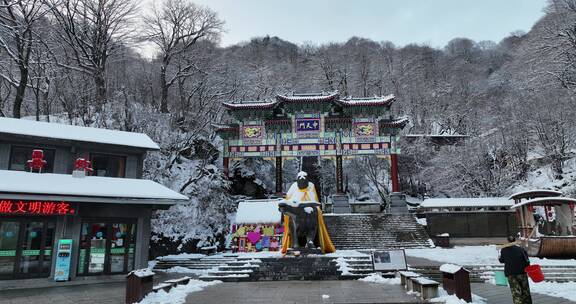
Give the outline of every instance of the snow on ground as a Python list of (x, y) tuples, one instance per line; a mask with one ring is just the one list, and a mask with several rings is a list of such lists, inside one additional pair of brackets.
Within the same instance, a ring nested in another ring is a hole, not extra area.
[[(167, 261), (172, 260), (198, 259), (216, 259), (225, 258), (231, 255), (230, 253), (221, 253), (212, 255), (198, 254), (184, 253), (179, 254), (163, 256), (157, 258), (157, 260)], [(264, 251), (260, 252), (238, 253), (233, 254), (239, 257), (244, 258), (251, 258), (255, 259), (262, 258), (266, 258), (281, 257), (282, 255), (281, 251), (269, 252)]]
[[(416, 257), (442, 262), (451, 263), (459, 265), (499, 265), (498, 256), (499, 251), (495, 245), (488, 245), (486, 246), (463, 246), (451, 248), (406, 249), (406, 255)], [(555, 297), (561, 297), (572, 301), (576, 301), (576, 282), (556, 283), (558, 282), (546, 282), (534, 283), (530, 281), (531, 292), (543, 294)], [(530, 257), (531, 264), (535, 264), (551, 266), (557, 265), (576, 266), (576, 259), (545, 259)], [(440, 296), (437, 301), (438, 303), (445, 299), (447, 304), (465, 303), (457, 299), (451, 299), (451, 297)], [(493, 277), (489, 282), (495, 284)], [(477, 302), (473, 299), (475, 303), (485, 303), (483, 302)]]
[[(245, 258), (251, 258), (255, 259), (262, 258), (267, 258), (282, 257), (282, 253), (279, 251), (264, 251), (260, 252), (256, 252), (238, 253), (234, 253), (238, 255), (238, 257)], [(220, 257), (224, 257), (226, 256), (220, 255), (215, 255)]]
[(370, 254), (363, 253), (355, 250), (336, 250), (336, 252), (332, 253), (326, 254), (323, 256), (330, 257), (345, 257), (364, 256), (370, 256)]
[(217, 267), (206, 269), (192, 269), (180, 266), (177, 266), (163, 270), (158, 270), (156, 271), (161, 271), (167, 273), (176, 273), (191, 274), (204, 275), (218, 270), (218, 268)]
[(359, 281), (375, 283), (381, 284), (392, 285), (400, 285), (401, 281), (400, 278), (394, 277), (396, 278), (385, 278), (381, 276), (381, 275), (377, 273), (373, 273), (366, 277), (358, 279)]
[(150, 260), (152, 261), (148, 261), (148, 266), (147, 268), (151, 270), (154, 269), (154, 268), (158, 262), (157, 260)]
[[(453, 248), (438, 248), (406, 249), (405, 251), (407, 256), (419, 257), (440, 262), (461, 265), (496, 265), (501, 264), (498, 260), (499, 249), (494, 245), (486, 245), (484, 246), (457, 246)], [(532, 257), (530, 258), (531, 264), (547, 265), (567, 265), (576, 266), (576, 260), (572, 259), (565, 260), (555, 259), (544, 259)]]
[(576, 180), (576, 158), (573, 158), (566, 161), (564, 164), (562, 179), (555, 179), (551, 169), (550, 165), (543, 166), (536, 170), (528, 173), (527, 180), (512, 188), (510, 192), (513, 193), (535, 189), (548, 189), (562, 191), (565, 195), (571, 193), (576, 189), (574, 181)]
[(189, 284), (184, 285), (180, 285), (171, 289), (168, 293), (162, 290), (148, 294), (139, 304), (183, 304), (188, 294), (199, 291), (205, 288), (205, 287), (221, 283), (221, 281), (213, 281), (207, 282), (196, 280), (190, 280)]
[(174, 260), (194, 259), (199, 259), (207, 256), (203, 254), (197, 254), (185, 253), (181, 253), (183, 254), (170, 255), (158, 257), (157, 260), (165, 261)]
[(458, 298), (457, 296), (453, 295), (448, 295), (448, 294), (443, 288), (439, 288), (438, 290), (439, 296), (435, 298), (429, 300), (430, 302), (435, 303), (456, 304), (486, 304), (485, 299), (476, 295), (472, 294), (472, 303), (468, 303), (465, 301)]
[(567, 299), (571, 301), (576, 301), (576, 282), (566, 282), (562, 283), (556, 282), (546, 282), (546, 281), (538, 283), (534, 283), (530, 280), (530, 289), (532, 293), (537, 293), (544, 294), (555, 297), (559, 297)]

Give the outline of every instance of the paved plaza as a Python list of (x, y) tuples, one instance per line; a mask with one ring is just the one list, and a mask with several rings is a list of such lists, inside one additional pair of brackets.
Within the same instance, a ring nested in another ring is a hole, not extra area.
[[(188, 295), (186, 303), (219, 304), (231, 303), (236, 304), (249, 304), (277, 303), (281, 304), (298, 303), (422, 303), (419, 299), (409, 295), (398, 285), (387, 285), (355, 281), (277, 281), (270, 282), (222, 283)], [(117, 281), (110, 283), (106, 282), (81, 285), (70, 285), (58, 287), (48, 287), (0, 290), (0, 304), (28, 304), (32, 303), (53, 304), (91, 303), (106, 304), (119, 304), (124, 303), (125, 289), (125, 283)], [(486, 303), (503, 304), (513, 304), (508, 287), (496, 286), (489, 284), (475, 283), (471, 285), (473, 293), (486, 299)], [(563, 304), (576, 303), (568, 300), (533, 293), (533, 303), (544, 304)], [(322, 298), (326, 294), (330, 298)]]
[[(423, 303), (417, 298), (407, 294), (400, 285), (390, 285), (371, 283), (352, 280), (340, 280), (338, 281), (286, 281), (223, 283), (208, 287), (201, 291), (189, 294), (186, 303), (195, 304), (224, 304), (231, 303), (235, 304), (304, 303)], [(125, 297), (125, 285), (124, 276), (111, 276), (107, 278), (94, 277), (63, 283), (58, 283), (45, 279), (39, 279), (8, 281), (0, 281), (0, 304), (28, 304), (32, 303), (53, 304), (91, 303), (106, 304), (123, 304)], [(472, 283), (472, 293), (486, 299), (486, 303), (503, 304), (512, 304), (509, 288), (485, 283)], [(533, 293), (533, 303), (544, 304), (561, 304), (576, 303), (569, 300)], [(155, 284), (165, 280), (185, 276), (181, 274), (167, 274), (158, 272), (155, 278)], [(431, 261), (425, 259), (409, 258), (410, 262), (417, 264), (429, 264)]]
[(387, 285), (355, 281), (276, 281), (270, 282), (225, 283), (209, 287), (201, 291), (188, 295), (186, 303), (204, 303), (209, 304), (213, 303), (256, 304), (266, 304), (273, 303), (282, 304), (352, 303), (423, 303), (416, 297), (408, 295), (400, 285)]

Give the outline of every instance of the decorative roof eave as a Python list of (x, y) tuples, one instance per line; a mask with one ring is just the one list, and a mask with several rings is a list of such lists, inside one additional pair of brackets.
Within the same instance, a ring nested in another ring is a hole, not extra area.
[(270, 119), (265, 121), (265, 125), (291, 125), (291, 120), (289, 119)]
[(511, 206), (511, 209), (515, 209), (517, 208), (525, 205), (540, 206), (561, 205), (566, 204), (576, 204), (576, 199), (563, 197), (539, 197), (541, 198), (536, 198), (524, 201)]
[(392, 104), (396, 97), (392, 94), (384, 96), (371, 98), (349, 98), (341, 99), (337, 101), (340, 105), (348, 107), (365, 106), (388, 106)]
[(380, 125), (381, 127), (392, 128), (398, 128), (402, 129), (409, 123), (409, 119), (407, 117), (403, 117), (398, 119), (386, 121), (380, 121)]
[(273, 109), (278, 103), (277, 99), (273, 101), (261, 102), (249, 102), (229, 103), (225, 102), (224, 101), (223, 106), (231, 110), (244, 110), (265, 109)]
[(352, 123), (352, 118), (350, 117), (326, 117), (325, 120), (325, 122), (329, 124), (330, 123)]
[(217, 133), (234, 132), (240, 131), (239, 130), (239, 126), (237, 125), (230, 125), (224, 124), (212, 123), (211, 126), (214, 127)]
[(281, 102), (297, 103), (312, 102), (328, 102), (335, 101), (339, 99), (339, 92), (333, 92), (327, 95), (319, 94), (294, 94), (290, 96), (288, 95), (282, 95), (280, 94), (276, 95), (276, 99)]
[(508, 198), (514, 200), (529, 198), (532, 199), (542, 197), (559, 197), (563, 195), (563, 193), (558, 191), (545, 189), (533, 189), (535, 190), (524, 191), (515, 193)]
[(215, 131), (218, 133), (234, 132), (238, 132), (239, 130), (239, 128), (237, 127), (228, 127), (226, 128), (219, 128)]

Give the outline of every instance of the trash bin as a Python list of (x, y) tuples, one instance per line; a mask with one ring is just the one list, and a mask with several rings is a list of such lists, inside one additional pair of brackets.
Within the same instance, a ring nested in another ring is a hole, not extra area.
[(442, 274), (443, 279), (442, 280), (443, 287), (449, 295), (455, 294), (459, 298), (469, 303), (472, 302), (470, 281), (469, 276), (469, 271), (461, 266), (450, 264), (444, 264), (440, 266), (440, 270)]
[(126, 277), (127, 278), (126, 285), (126, 304), (130, 304), (140, 302), (146, 295), (152, 291), (153, 285), (153, 279), (154, 273), (149, 269), (141, 269), (139, 270), (135, 270), (129, 273)]
[(450, 247), (450, 236), (448, 233), (444, 233), (435, 236), (435, 245), (439, 247), (446, 248)]

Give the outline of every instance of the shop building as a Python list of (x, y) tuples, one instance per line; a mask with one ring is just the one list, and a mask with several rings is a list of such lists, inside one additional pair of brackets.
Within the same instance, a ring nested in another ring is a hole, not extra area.
[[(0, 118), (0, 279), (15, 279), (49, 277), (55, 276), (56, 247), (61, 239), (72, 240), (69, 275), (71, 279), (83, 276), (127, 273), (131, 270), (147, 266), (150, 235), (150, 221), (153, 210), (169, 208), (171, 205), (186, 201), (188, 198), (153, 181), (142, 179), (144, 157), (148, 151), (158, 150), (159, 146), (144, 134), (4, 118)], [(93, 171), (92, 176), (86, 176), (78, 167), (78, 158), (91, 161)], [(30, 162), (33, 158), (42, 164), (40, 169), (31, 170)]]

